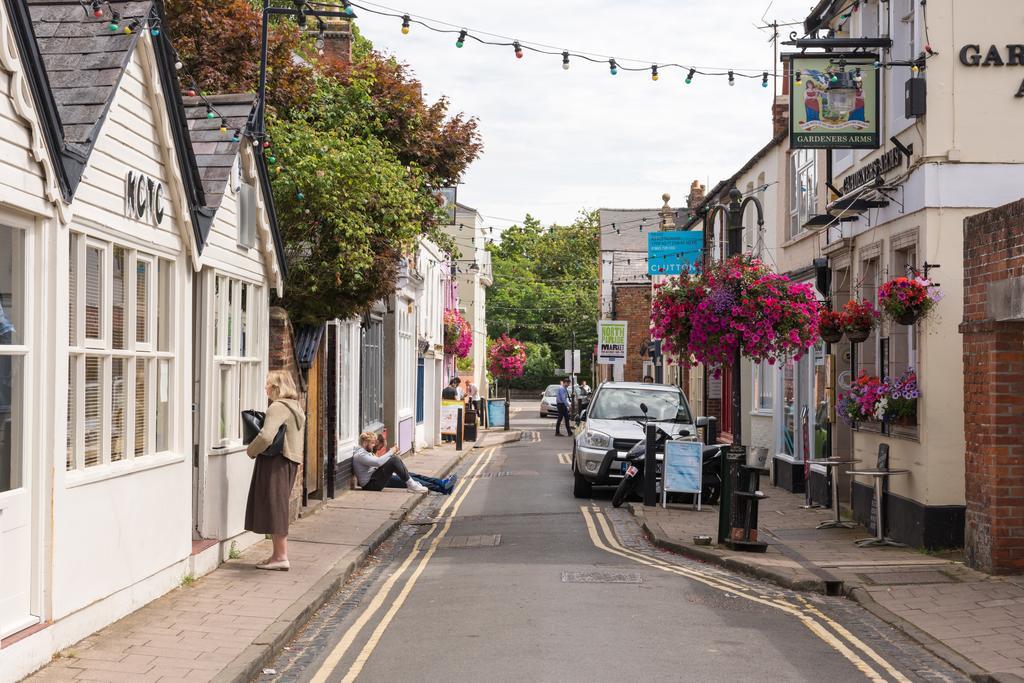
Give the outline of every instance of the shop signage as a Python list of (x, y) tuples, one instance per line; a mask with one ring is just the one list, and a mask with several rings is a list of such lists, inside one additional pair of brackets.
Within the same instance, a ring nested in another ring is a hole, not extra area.
[(606, 365), (624, 363), (626, 356), (627, 321), (598, 320), (598, 363)]
[(164, 215), (163, 199), (164, 195), (164, 184), (137, 172), (129, 171), (126, 176), (125, 193), (125, 212), (128, 217), (138, 220), (146, 220), (158, 225), (162, 222)]
[(648, 275), (679, 275), (685, 266), (694, 266), (700, 263), (703, 244), (703, 231), (664, 231), (648, 233)]
[(873, 149), (880, 147), (879, 114), (880, 110), (879, 71), (874, 66), (876, 55), (859, 54), (855, 56), (831, 53), (801, 54), (782, 55), (790, 64), (790, 144), (793, 149)]
[(870, 163), (856, 170), (843, 179), (842, 190), (844, 195), (879, 177), (900, 167), (905, 157), (900, 148), (894, 148), (886, 152)]
[[(959, 53), (960, 62), (966, 67), (983, 67), (1024, 66), (1024, 44), (1009, 44), (1005, 46), (1005, 59), (998, 45), (991, 45), (982, 55), (982, 47), (978, 44), (967, 44), (962, 47)], [(1016, 98), (1024, 98), (1024, 82), (1023, 80), (1015, 94)]]
[(459, 427), (459, 414), (463, 407), (462, 403), (458, 401), (442, 401), (442, 405), (440, 409), (440, 433), (444, 435), (457, 435)]

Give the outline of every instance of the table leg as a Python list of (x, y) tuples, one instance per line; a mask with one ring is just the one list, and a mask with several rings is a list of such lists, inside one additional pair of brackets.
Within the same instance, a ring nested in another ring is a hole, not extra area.
[(816, 529), (842, 528), (854, 528), (857, 524), (841, 520), (838, 499), (838, 482), (835, 473), (835, 468), (830, 466), (829, 471), (831, 479), (832, 502), (834, 514), (833, 519), (819, 524)]

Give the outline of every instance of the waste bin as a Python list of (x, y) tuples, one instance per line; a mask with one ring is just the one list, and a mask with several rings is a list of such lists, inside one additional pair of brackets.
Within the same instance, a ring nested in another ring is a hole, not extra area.
[(478, 417), (475, 408), (472, 403), (467, 403), (467, 407), (464, 414), (463, 435), (464, 441), (471, 442), (475, 442), (478, 437), (477, 421)]
[(503, 426), (505, 422), (505, 405), (504, 401), (497, 399), (493, 399), (487, 402), (487, 422), (492, 427)]

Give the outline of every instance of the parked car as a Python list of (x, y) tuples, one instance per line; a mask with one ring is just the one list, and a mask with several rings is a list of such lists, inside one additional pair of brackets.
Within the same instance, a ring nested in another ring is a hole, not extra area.
[[(557, 394), (560, 384), (553, 384), (548, 386), (542, 394), (539, 413), (541, 418), (553, 417), (557, 417)], [(578, 384), (575, 387), (569, 387), (570, 393), (573, 388), (577, 391), (575, 394), (580, 410), (585, 409), (589, 403), (591, 395), (583, 392)]]
[[(576, 430), (571, 461), (574, 478), (574, 496), (580, 498), (590, 497), (593, 486), (616, 486), (628, 465), (626, 455), (633, 446), (646, 437), (639, 423), (644, 417), (639, 404), (646, 404), (651, 424), (656, 424), (673, 437), (687, 437), (696, 439), (696, 428), (686, 397), (678, 387), (662, 384), (607, 382), (597, 388), (587, 409), (581, 413), (581, 426)], [(664, 459), (659, 453), (658, 460)]]

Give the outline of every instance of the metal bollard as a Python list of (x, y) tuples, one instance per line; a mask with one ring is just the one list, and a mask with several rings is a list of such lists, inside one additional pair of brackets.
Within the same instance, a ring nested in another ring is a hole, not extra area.
[(653, 425), (647, 425), (646, 430), (646, 448), (644, 462), (643, 503), (645, 507), (653, 507), (657, 505), (657, 490), (656, 485), (657, 469), (656, 452), (657, 428)]

